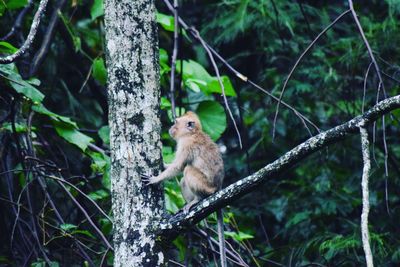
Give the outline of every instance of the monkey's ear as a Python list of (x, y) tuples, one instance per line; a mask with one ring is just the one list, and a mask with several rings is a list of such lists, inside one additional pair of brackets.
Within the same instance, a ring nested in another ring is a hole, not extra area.
[(188, 129), (193, 130), (195, 127), (195, 122), (194, 121), (190, 121), (186, 123), (188, 124), (186, 125)]

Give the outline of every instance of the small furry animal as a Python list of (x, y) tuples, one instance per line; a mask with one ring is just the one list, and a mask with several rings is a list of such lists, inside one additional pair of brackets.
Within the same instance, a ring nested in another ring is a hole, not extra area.
[(187, 203), (184, 209), (187, 212), (195, 203), (221, 189), (224, 176), (224, 167), (222, 158), (217, 145), (213, 142), (209, 136), (202, 131), (202, 127), (198, 116), (194, 113), (189, 111), (181, 117), (177, 118), (174, 125), (169, 129), (169, 133), (177, 142), (176, 156), (174, 160), (162, 173), (157, 176), (149, 177), (142, 177), (147, 184), (154, 184), (170, 178), (174, 177), (183, 171), (183, 177), (180, 183), (183, 196)]
[[(184, 212), (188, 212), (195, 203), (221, 189), (224, 176), (224, 167), (222, 158), (217, 145), (211, 139), (207, 134), (203, 132), (199, 117), (194, 113), (189, 111), (182, 116), (176, 119), (174, 125), (169, 129), (169, 133), (177, 142), (176, 156), (173, 162), (167, 166), (165, 170), (157, 176), (150, 177), (142, 174), (142, 181), (148, 185), (158, 183), (166, 179), (174, 177), (183, 171), (183, 177), (180, 182), (181, 189), (183, 196), (187, 203), (184, 208)], [(222, 210), (218, 210), (217, 213), (218, 224), (219, 246), (221, 258), (221, 266), (226, 266), (225, 242), (223, 231), (223, 221)]]

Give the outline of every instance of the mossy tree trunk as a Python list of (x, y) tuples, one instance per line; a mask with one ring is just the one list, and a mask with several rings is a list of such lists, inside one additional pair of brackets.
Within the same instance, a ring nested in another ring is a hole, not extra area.
[(109, 118), (111, 147), (111, 180), (112, 206), (114, 221), (114, 234), (115, 266), (161, 266), (164, 262), (164, 256), (156, 240), (155, 227), (161, 219), (164, 208), (162, 190), (156, 187), (144, 190), (139, 174), (146, 173), (150, 170), (158, 170), (161, 162), (161, 155), (159, 105), (160, 98), (157, 25), (155, 19), (155, 8), (153, 0), (106, 0), (104, 3), (105, 15), (106, 47), (106, 62), (108, 73)]

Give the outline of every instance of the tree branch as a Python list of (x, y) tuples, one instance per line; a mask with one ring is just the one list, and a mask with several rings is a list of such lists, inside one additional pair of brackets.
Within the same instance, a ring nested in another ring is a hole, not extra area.
[(38, 10), (36, 12), (33, 19), (29, 34), (28, 35), (26, 40), (19, 50), (13, 54), (4, 57), (0, 57), (0, 64), (6, 64), (11, 63), (18, 59), (20, 57), (29, 49), (33, 42), (35, 38), (38, 28), (40, 24), (41, 18), (45, 11), (46, 6), (48, 2), (48, 0), (41, 0), (39, 4)]
[(370, 159), (369, 146), (368, 133), (365, 125), (361, 124), (360, 126), (361, 144), (362, 154), (364, 165), (363, 169), (361, 187), (362, 185), (362, 203), (361, 226), (361, 232), (363, 247), (365, 255), (367, 267), (373, 267), (373, 259), (370, 245), (369, 241), (368, 220), (368, 216), (370, 208), (369, 197), (369, 192), (368, 187), (369, 179), (371, 168), (371, 163)]
[(189, 213), (180, 212), (166, 219), (161, 223), (159, 228), (161, 235), (170, 237), (179, 234), (180, 231), (195, 224), (217, 210), (231, 203), (242, 196), (256, 189), (261, 184), (267, 181), (268, 178), (279, 175), (295, 164), (309, 155), (322, 149), (330, 144), (340, 141), (350, 134), (359, 132), (359, 128), (363, 123), (367, 124), (375, 121), (383, 115), (395, 109), (400, 108), (400, 95), (386, 99), (378, 103), (364, 114), (360, 115), (345, 123), (337, 126), (308, 139), (285, 154), (273, 162), (269, 164), (255, 173), (232, 184), (209, 197), (201, 201), (192, 208)]

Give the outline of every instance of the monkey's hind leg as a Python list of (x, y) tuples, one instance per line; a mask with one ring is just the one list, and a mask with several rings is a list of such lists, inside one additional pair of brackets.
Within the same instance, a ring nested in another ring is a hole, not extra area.
[(188, 212), (192, 206), (206, 196), (210, 195), (216, 191), (216, 188), (209, 185), (206, 177), (201, 171), (194, 167), (189, 165), (185, 167), (184, 172), (184, 176), (181, 182), (181, 187), (183, 196), (187, 203), (183, 211)]

